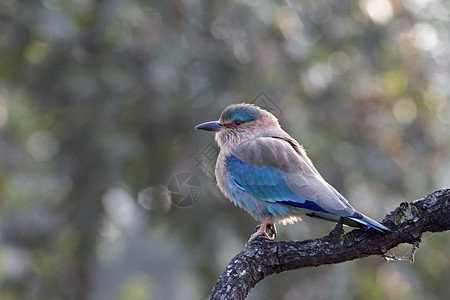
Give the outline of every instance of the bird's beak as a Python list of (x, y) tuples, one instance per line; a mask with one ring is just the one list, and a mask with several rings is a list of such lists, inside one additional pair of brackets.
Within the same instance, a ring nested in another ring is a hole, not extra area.
[(197, 129), (203, 130), (216, 132), (221, 130), (221, 129), (225, 127), (222, 125), (217, 121), (209, 121), (211, 122), (206, 122), (198, 125), (194, 128)]

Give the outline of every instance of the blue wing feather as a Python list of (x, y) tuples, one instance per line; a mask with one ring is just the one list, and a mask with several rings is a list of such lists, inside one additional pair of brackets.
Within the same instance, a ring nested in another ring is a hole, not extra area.
[(273, 169), (267, 166), (263, 166), (262, 168), (257, 168), (246, 163), (234, 155), (230, 155), (226, 162), (228, 170), (235, 183), (239, 188), (244, 190), (263, 200), (273, 203), (278, 203), (314, 211), (329, 213), (313, 201), (306, 199), (302, 199), (292, 192), (285, 180), (287, 174)]

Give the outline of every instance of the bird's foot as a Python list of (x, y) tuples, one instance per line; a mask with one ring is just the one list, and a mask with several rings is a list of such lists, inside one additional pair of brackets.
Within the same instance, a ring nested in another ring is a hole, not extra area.
[(247, 243), (248, 244), (254, 241), (259, 238), (261, 238), (269, 240), (274, 240), (275, 236), (276, 235), (269, 235), (266, 231), (257, 229), (257, 231), (250, 236), (250, 238)]
[(256, 228), (256, 232), (252, 234), (250, 238), (247, 243), (247, 244), (252, 242), (258, 238), (260, 237), (264, 239), (273, 240), (275, 239), (277, 233), (276, 229), (275, 224), (267, 222), (270, 221), (265, 219), (262, 224), (258, 225)]
[(266, 235), (270, 238), (268, 239), (274, 240), (276, 238), (277, 232), (275, 225), (276, 224), (271, 223), (266, 226), (266, 231), (265, 229)]

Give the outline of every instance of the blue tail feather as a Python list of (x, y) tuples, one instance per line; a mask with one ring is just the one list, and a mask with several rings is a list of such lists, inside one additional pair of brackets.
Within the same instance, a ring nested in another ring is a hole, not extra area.
[(359, 223), (370, 227), (378, 231), (383, 233), (386, 232), (390, 232), (391, 230), (385, 226), (374, 220), (362, 214), (358, 213), (353, 216), (355, 217), (349, 216), (348, 218), (354, 221)]

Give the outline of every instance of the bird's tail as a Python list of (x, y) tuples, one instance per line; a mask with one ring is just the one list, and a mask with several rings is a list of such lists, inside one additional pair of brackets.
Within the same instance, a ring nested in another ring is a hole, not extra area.
[(391, 230), (385, 226), (365, 215), (358, 212), (354, 212), (351, 216), (347, 217), (349, 219), (363, 225), (368, 226), (374, 229), (384, 233), (385, 232), (390, 232)]
[[(356, 212), (351, 215), (347, 217), (343, 217), (343, 224), (354, 227), (361, 227), (368, 226), (378, 231), (383, 232), (390, 232), (391, 230), (385, 226), (374, 220), (358, 212)], [(313, 212), (305, 215), (312, 217), (321, 219), (334, 222), (339, 222), (341, 217), (334, 215), (326, 213), (318, 212)]]

